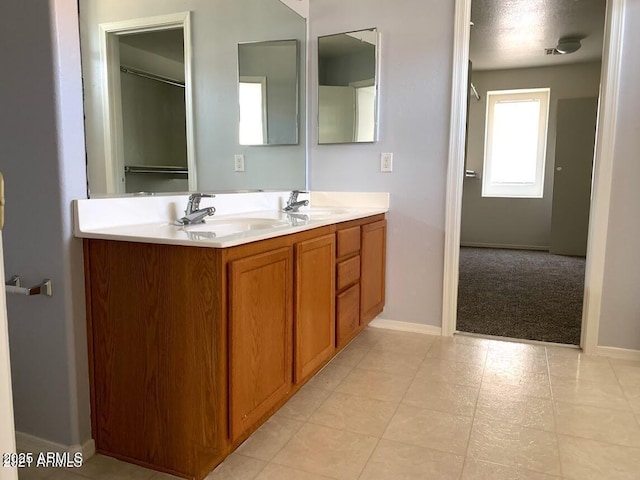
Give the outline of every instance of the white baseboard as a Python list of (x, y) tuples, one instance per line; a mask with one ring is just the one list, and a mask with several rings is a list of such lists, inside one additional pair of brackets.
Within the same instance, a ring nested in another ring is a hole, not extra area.
[(618, 359), (640, 361), (640, 350), (636, 350), (613, 347), (601, 346), (597, 346), (595, 352), (596, 355), (604, 356)]
[(376, 328), (381, 328), (385, 329), (410, 332), (439, 336), (443, 333), (441, 327), (429, 325), (398, 321), (379, 318), (376, 318), (369, 323), (369, 326)]
[(91, 457), (95, 454), (95, 441), (91, 439), (81, 445), (77, 444), (69, 446), (50, 441), (31, 435), (16, 431), (16, 447), (18, 451), (35, 453), (44, 452), (67, 452), (71, 453), (82, 452), (84, 461)]
[(464, 247), (492, 248), (505, 249), (526, 250), (549, 251), (549, 246), (529, 245), (521, 245), (505, 244), (487, 243), (465, 242), (461, 242), (461, 246)]

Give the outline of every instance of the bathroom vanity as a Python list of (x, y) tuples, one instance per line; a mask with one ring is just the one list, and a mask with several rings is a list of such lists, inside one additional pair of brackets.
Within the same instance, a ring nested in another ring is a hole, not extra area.
[[(277, 208), (209, 217), (206, 223), (190, 228), (173, 226), (165, 216), (140, 225), (122, 219), (121, 206), (89, 205), (109, 200), (87, 200), (77, 202), (76, 235), (84, 238), (93, 434), (98, 452), (183, 477), (201, 479), (239, 445), (373, 319), (384, 307), (387, 194), (374, 194), (369, 205), (344, 193), (337, 203), (329, 196), (311, 194), (311, 208), (286, 216)], [(141, 199), (163, 214), (185, 201), (185, 197)], [(210, 201), (220, 212), (234, 201), (220, 196)], [(96, 224), (95, 214), (102, 219), (112, 217), (126, 224)], [(252, 194), (274, 197), (278, 194)]]

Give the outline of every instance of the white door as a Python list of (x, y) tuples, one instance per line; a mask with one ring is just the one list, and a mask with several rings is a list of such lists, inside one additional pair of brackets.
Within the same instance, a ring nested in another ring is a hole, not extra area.
[(11, 380), (6, 303), (6, 294), (4, 282), (5, 277), (4, 268), (2, 237), (1, 233), (4, 219), (4, 192), (2, 174), (0, 174), (0, 277), (2, 281), (0, 285), (0, 455), (2, 455), (0, 466), (0, 480), (17, 480), (17, 469), (6, 465), (7, 458), (4, 454), (15, 453), (15, 438)]
[(556, 151), (553, 194), (550, 249), (551, 253), (565, 255), (586, 256), (594, 150), (597, 115), (597, 98), (559, 99), (558, 104), (556, 138)]

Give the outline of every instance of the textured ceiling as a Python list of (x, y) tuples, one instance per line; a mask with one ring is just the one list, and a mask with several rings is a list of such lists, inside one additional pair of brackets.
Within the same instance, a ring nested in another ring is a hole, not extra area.
[[(474, 24), (471, 28), (470, 55), (474, 70), (489, 70), (534, 67), (593, 61), (601, 59), (603, 40), (606, 0), (473, 0), (471, 19)], [(581, 37), (582, 48), (575, 53), (563, 55), (545, 55), (545, 49), (555, 47), (559, 39), (566, 36)]]

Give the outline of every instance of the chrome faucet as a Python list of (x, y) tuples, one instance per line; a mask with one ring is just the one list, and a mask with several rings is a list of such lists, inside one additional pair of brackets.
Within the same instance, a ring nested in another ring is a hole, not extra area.
[(175, 221), (176, 225), (180, 225), (182, 226), (200, 223), (204, 223), (204, 218), (207, 216), (213, 216), (216, 210), (215, 207), (208, 207), (203, 209), (199, 209), (201, 198), (213, 198), (216, 196), (212, 194), (194, 193), (189, 196), (189, 198), (185, 212), (185, 216)]
[(291, 193), (286, 205), (283, 209), (284, 212), (297, 212), (300, 207), (309, 205), (309, 200), (298, 201), (297, 198), (300, 193), (309, 193), (305, 191), (293, 190)]

